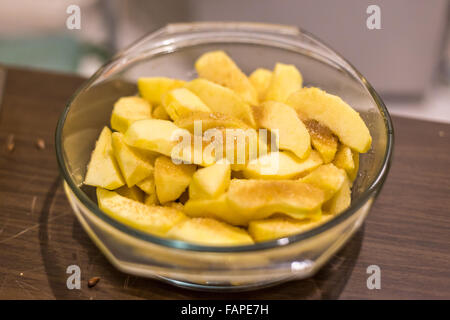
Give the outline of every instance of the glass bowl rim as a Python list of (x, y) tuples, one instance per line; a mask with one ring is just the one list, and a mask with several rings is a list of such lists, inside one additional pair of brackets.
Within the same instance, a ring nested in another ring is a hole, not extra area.
[[(72, 179), (65, 163), (62, 147), (62, 133), (67, 115), (73, 102), (80, 93), (94, 83), (99, 75), (111, 64), (121, 58), (123, 53), (127, 53), (128, 50), (147, 38), (167, 30), (171, 25), (166, 26), (139, 39), (118, 53), (109, 60), (79, 87), (69, 99), (58, 121), (55, 133), (55, 149), (60, 172), (71, 191), (82, 204), (104, 222), (128, 235), (144, 241), (174, 249), (203, 252), (224, 253), (252, 252), (262, 250), (271, 249), (297, 243), (311, 238), (336, 226), (354, 214), (368, 201), (372, 195), (377, 196), (388, 174), (394, 145), (394, 133), (392, 121), (384, 103), (376, 91), (360, 72), (339, 53), (316, 36), (302, 29), (295, 27), (300, 35), (304, 35), (313, 40), (331, 52), (348, 65), (357, 76), (369, 93), (377, 106), (379, 112), (383, 118), (385, 126), (387, 139), (384, 157), (380, 169), (371, 183), (362, 193), (356, 201), (351, 203), (350, 207), (324, 223), (312, 229), (303, 232), (278, 239), (255, 243), (251, 245), (223, 246), (209, 246), (165, 238), (140, 231), (114, 219), (102, 211), (95, 202), (86, 195), (76, 184)], [(239, 31), (241, 26), (245, 30), (253, 27), (257, 29), (252, 32), (263, 31), (267, 28), (281, 28), (285, 26), (257, 23), (207, 22), (205, 23), (183, 23), (179, 25), (194, 27), (203, 26), (199, 31), (218, 31), (222, 28), (227, 31)], [(217, 25), (214, 30), (207, 29), (212, 25)], [(264, 30), (257, 30), (263, 25)]]

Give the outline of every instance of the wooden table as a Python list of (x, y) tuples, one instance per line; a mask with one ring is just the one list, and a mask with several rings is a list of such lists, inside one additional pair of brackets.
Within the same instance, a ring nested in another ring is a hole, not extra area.
[[(171, 299), (244, 298), (259, 299), (333, 299), (450, 298), (450, 125), (394, 117), (396, 140), (394, 159), (389, 177), (364, 226), (338, 254), (312, 279), (291, 282), (266, 289), (247, 293), (216, 294), (183, 290), (157, 281), (126, 275), (114, 269), (90, 240), (78, 223), (65, 197), (55, 158), (54, 143), (54, 131), (57, 120), (68, 98), (84, 80), (79, 77), (17, 69), (8, 69), (0, 111), (0, 299)], [(68, 290), (66, 268), (73, 263), (81, 267), (82, 290)], [(374, 265), (381, 267), (381, 290), (369, 290), (366, 285), (368, 265)], [(92, 289), (87, 288), (87, 278), (101, 276), (101, 281)], [(14, 150), (9, 151), (7, 146), (10, 135), (14, 135)], [(37, 139), (45, 140), (45, 149), (37, 147)]]

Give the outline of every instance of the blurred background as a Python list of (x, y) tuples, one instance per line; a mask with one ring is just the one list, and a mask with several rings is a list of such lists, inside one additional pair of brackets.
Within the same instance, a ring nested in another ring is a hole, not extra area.
[[(221, 1), (199, 0), (28, 0), (0, 0), (0, 64), (35, 68), (59, 72), (76, 73), (88, 77), (114, 53), (132, 43), (144, 35), (172, 22), (207, 21), (250, 21), (294, 25), (313, 33), (339, 52), (361, 71), (383, 97), (391, 113), (411, 117), (450, 123), (450, 0), (425, 0), (339, 0), (231, 0)], [(378, 5), (381, 13), (381, 29), (370, 30), (365, 23), (370, 14), (366, 12), (369, 5)], [(67, 12), (69, 5), (77, 5), (80, 9), (80, 29), (67, 29), (66, 22), (72, 12)]]

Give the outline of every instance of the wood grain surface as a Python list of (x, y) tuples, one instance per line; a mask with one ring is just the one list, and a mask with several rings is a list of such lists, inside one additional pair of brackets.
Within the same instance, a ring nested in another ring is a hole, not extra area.
[[(156, 281), (123, 274), (112, 267), (83, 231), (71, 210), (63, 192), (54, 152), (54, 131), (57, 120), (67, 100), (84, 79), (73, 76), (16, 69), (8, 69), (0, 111), (0, 299), (206, 299), (210, 298), (263, 299), (363, 299), (450, 298), (450, 125), (394, 117), (396, 140), (394, 159), (390, 174), (363, 227), (337, 255), (313, 278), (301, 281), (296, 281), (253, 292), (221, 294), (187, 291)], [(73, 264), (80, 265), (82, 273), (82, 290), (68, 290), (66, 268)], [(368, 290), (366, 284), (368, 266), (374, 264), (381, 268), (381, 290)], [(94, 288), (88, 288), (87, 280), (95, 276), (102, 278)], [(39, 138), (45, 142), (45, 148), (36, 146)], [(12, 134), (14, 138), (14, 149), (10, 151)]]

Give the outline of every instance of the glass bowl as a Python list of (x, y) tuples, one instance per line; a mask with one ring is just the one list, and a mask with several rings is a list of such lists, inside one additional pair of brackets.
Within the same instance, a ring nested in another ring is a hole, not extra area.
[[(388, 112), (379, 96), (362, 75), (342, 57), (311, 35), (294, 27), (248, 23), (190, 23), (186, 24), (171, 24), (145, 37), (118, 54), (91, 77), (73, 96), (66, 107), (58, 123), (56, 133), (56, 151), (67, 197), (80, 223), (98, 247), (115, 267), (126, 273), (165, 280), (175, 285), (202, 290), (249, 290), (293, 279), (300, 279), (313, 275), (336, 251), (340, 249), (362, 224), (388, 173), (393, 145), (393, 128)], [(103, 126), (108, 125), (113, 105), (119, 97), (137, 94), (136, 79), (142, 76), (164, 76), (188, 80), (196, 77), (194, 62), (205, 51), (225, 49), (247, 74), (259, 67), (271, 69), (277, 61), (296, 65), (303, 74), (305, 85), (316, 86), (341, 97), (358, 111), (368, 126), (373, 139), (371, 150), (360, 157), (360, 172), (353, 186), (351, 207), (322, 225), (306, 232), (275, 240), (245, 246), (217, 247), (199, 245), (162, 238), (141, 232), (112, 219), (97, 207), (93, 189), (82, 185), (88, 161), (96, 140)]]

